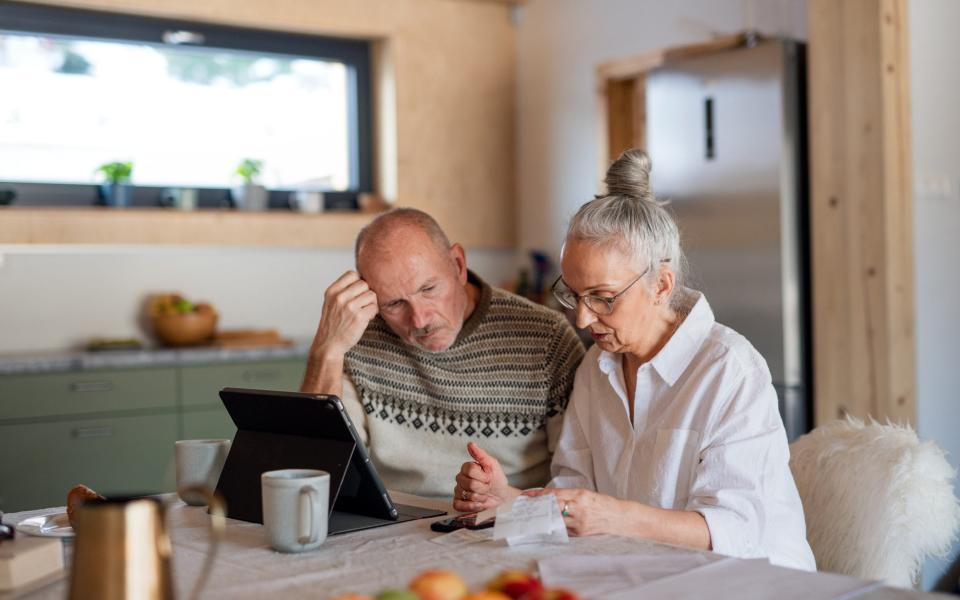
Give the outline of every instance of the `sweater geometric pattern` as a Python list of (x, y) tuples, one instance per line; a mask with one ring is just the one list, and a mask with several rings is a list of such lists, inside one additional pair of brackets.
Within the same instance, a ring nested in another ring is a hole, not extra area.
[(583, 346), (566, 319), (561, 313), (500, 289), (492, 288), (470, 272), (470, 280), (481, 288), (480, 300), (452, 346), (444, 351), (431, 353), (404, 343), (379, 316), (372, 320), (360, 341), (345, 357), (345, 371), (354, 384), (367, 417), (441, 436), (480, 437), (525, 437), (544, 427), (546, 420), (565, 411), (576, 369), (584, 353)]

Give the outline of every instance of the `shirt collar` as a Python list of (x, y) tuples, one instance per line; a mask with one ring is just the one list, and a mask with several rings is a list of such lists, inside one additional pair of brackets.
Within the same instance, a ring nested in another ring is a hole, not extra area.
[[(666, 344), (650, 362), (665, 383), (672, 386), (688, 367), (707, 336), (716, 319), (703, 293), (685, 288), (679, 288), (676, 293), (680, 295), (679, 300), (679, 313), (687, 315)], [(601, 371), (607, 375), (621, 368), (621, 354), (616, 354), (601, 350), (598, 357), (598, 365)]]

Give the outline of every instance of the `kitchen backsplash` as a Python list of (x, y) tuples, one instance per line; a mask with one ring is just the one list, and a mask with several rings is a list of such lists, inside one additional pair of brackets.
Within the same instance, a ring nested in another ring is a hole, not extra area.
[[(145, 337), (140, 322), (143, 298), (151, 292), (179, 291), (191, 298), (210, 301), (219, 311), (221, 328), (274, 328), (290, 339), (309, 339), (315, 331), (326, 286), (346, 270), (353, 268), (353, 251), (258, 248), (218, 248), (15, 246), (0, 246), (0, 354), (77, 348), (93, 337)], [(468, 250), (468, 266), (495, 285), (514, 276), (515, 256), (512, 250)]]

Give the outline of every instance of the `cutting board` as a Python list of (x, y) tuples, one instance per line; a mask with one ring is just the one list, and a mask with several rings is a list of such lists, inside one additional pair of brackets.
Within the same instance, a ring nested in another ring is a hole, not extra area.
[(288, 347), (293, 345), (293, 341), (281, 337), (278, 331), (273, 329), (256, 330), (252, 329), (219, 330), (212, 340), (210, 345), (219, 348), (249, 348), (272, 347)]

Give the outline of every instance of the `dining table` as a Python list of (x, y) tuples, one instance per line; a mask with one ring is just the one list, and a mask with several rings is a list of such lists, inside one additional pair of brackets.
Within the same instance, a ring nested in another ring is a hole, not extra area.
[[(493, 537), (493, 529), (437, 533), (429, 527), (433, 517), (328, 537), (324, 544), (314, 551), (290, 554), (273, 551), (260, 524), (228, 519), (205, 586), (198, 597), (213, 599), (322, 599), (352, 593), (374, 596), (385, 589), (404, 589), (415, 576), (428, 570), (455, 571), (472, 589), (479, 589), (503, 571), (519, 569), (541, 574), (546, 585), (561, 584), (585, 598), (625, 599), (630, 598), (692, 598), (731, 599), (774, 598), (778, 600), (833, 598), (878, 600), (934, 598), (941, 595), (890, 586), (831, 573), (799, 571), (771, 565), (764, 559), (746, 560), (624, 536), (606, 535), (571, 537), (567, 543), (537, 543), (512, 546)], [(204, 507), (187, 506), (174, 493), (161, 496), (167, 504), (167, 526), (172, 544), (172, 569), (176, 598), (189, 598), (210, 550), (210, 518)], [(65, 573), (25, 588), (3, 598), (62, 599), (68, 596), (72, 538), (63, 538)], [(454, 512), (449, 500), (435, 500), (392, 491), (395, 502)], [(2, 522), (12, 526), (29, 518), (65, 510), (61, 507), (5, 514)]]

